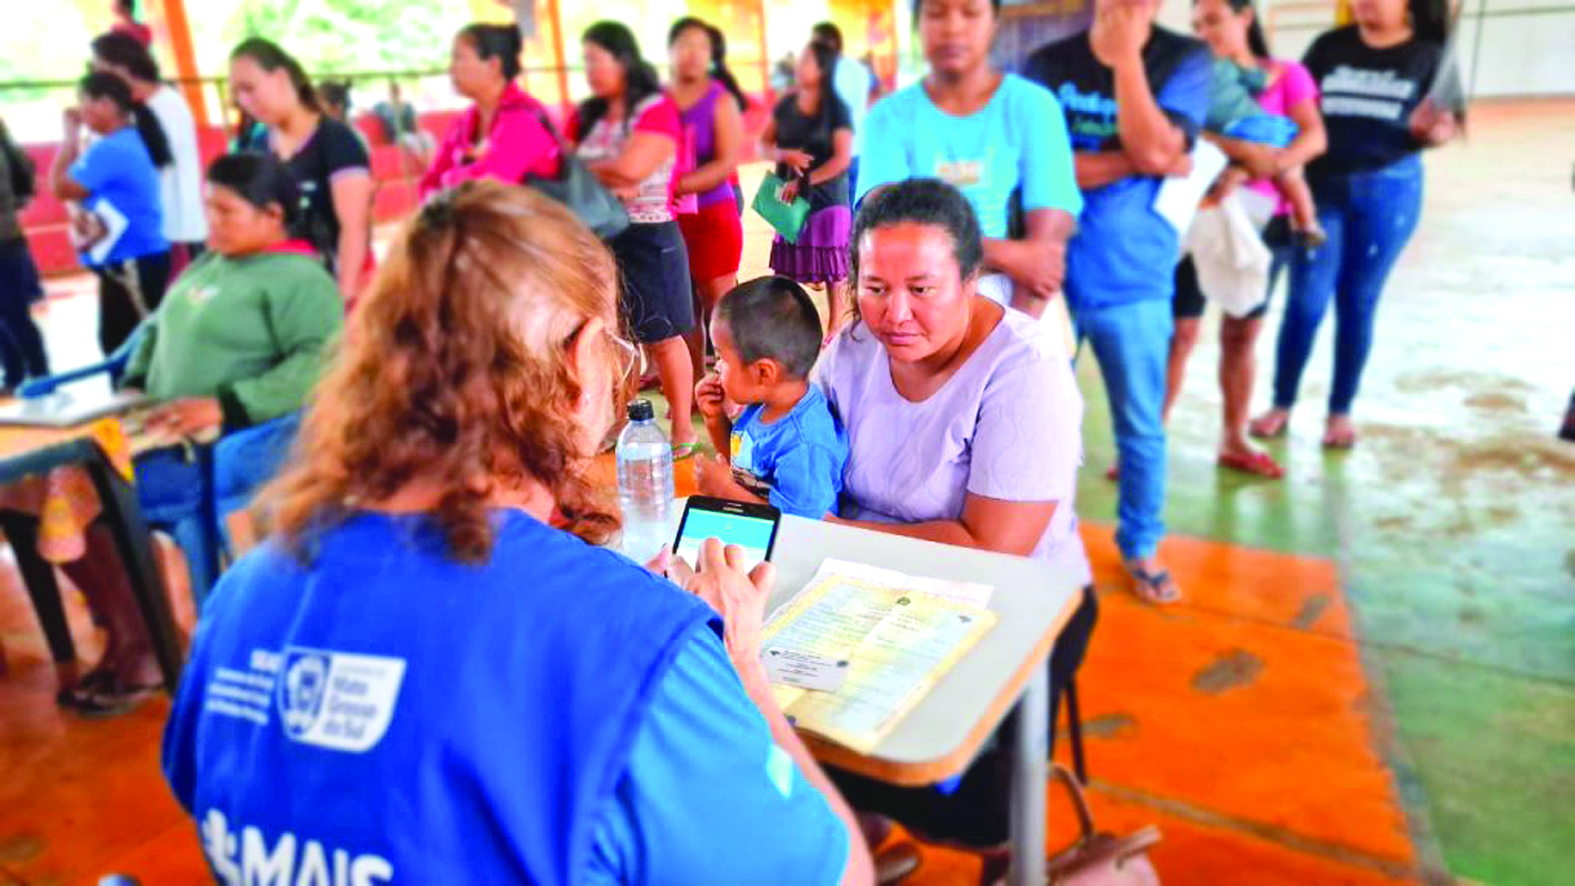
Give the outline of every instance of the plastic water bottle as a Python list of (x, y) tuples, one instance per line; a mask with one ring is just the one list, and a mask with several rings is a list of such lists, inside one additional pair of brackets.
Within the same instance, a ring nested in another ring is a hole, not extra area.
[(668, 440), (654, 422), (654, 410), (650, 399), (637, 399), (628, 405), (628, 423), (619, 436), (616, 447), (617, 474), (620, 503), (623, 515), (623, 552), (637, 563), (647, 563), (669, 540), (675, 493), (672, 451)]

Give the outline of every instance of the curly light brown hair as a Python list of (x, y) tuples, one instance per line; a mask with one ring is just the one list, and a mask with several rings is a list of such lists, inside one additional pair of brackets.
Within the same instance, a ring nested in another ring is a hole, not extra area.
[(465, 562), (483, 562), (490, 555), (493, 533), (488, 502), (493, 494), (532, 478), (552, 494), (569, 530), (593, 543), (604, 543), (618, 527), (616, 511), (586, 477), (597, 444), (575, 418), (574, 406), (584, 393), (571, 367), (568, 347), (593, 317), (606, 323), (610, 366), (617, 366), (616, 267), (608, 250), (567, 209), (534, 191), (495, 182), (473, 181), (432, 199), (401, 231), (349, 324), (343, 350), (314, 393), (298, 439), (292, 465), (266, 492), (262, 508), (272, 526), (300, 556), (309, 557), (315, 538), (364, 506), (386, 500), (418, 478), (442, 491), (430, 514), (444, 530), (450, 556)]

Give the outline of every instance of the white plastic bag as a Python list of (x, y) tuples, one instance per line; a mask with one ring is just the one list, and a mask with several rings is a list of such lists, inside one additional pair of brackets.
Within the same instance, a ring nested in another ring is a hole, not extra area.
[(1216, 301), (1227, 314), (1233, 317), (1244, 317), (1266, 301), (1271, 255), (1263, 242), (1258, 228), (1249, 217), (1238, 193), (1233, 193), (1217, 205), (1198, 210), (1185, 238), (1185, 248), (1191, 254), (1197, 273), (1199, 286), (1206, 297)]

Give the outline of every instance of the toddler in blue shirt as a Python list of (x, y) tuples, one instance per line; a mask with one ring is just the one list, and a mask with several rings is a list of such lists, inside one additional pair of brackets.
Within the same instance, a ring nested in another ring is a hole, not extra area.
[(769, 504), (784, 512), (817, 520), (835, 509), (848, 452), (846, 435), (819, 389), (808, 382), (822, 342), (821, 321), (812, 300), (798, 283), (783, 277), (764, 277), (743, 283), (723, 296), (714, 312), (709, 331), (717, 356), (716, 369), (699, 382), (695, 397), (719, 456), (696, 458), (697, 487), (702, 495)]

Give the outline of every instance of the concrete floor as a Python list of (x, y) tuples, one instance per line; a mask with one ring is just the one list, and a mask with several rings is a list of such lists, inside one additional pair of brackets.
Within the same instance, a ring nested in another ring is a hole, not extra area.
[[(1101, 478), (1112, 449), (1102, 390), (1092, 360), (1082, 363), (1088, 459), (1078, 501), (1102, 597), (1101, 618), (1081, 679), (1096, 817), (1112, 831), (1158, 822), (1166, 838), (1153, 854), (1167, 884), (1421, 883), (1567, 884), (1567, 854), (1575, 844), (1575, 446), (1552, 439), (1575, 378), (1569, 343), (1575, 324), (1575, 197), (1571, 192), (1575, 101), (1483, 106), (1475, 112), (1470, 140), (1429, 156), (1427, 206), (1421, 226), (1387, 293), (1357, 415), (1363, 439), (1353, 453), (1326, 456), (1318, 446), (1329, 365), (1327, 325), (1289, 439), (1273, 447), (1290, 472), (1282, 482), (1253, 481), (1215, 470), (1213, 459), (1219, 405), (1212, 315), (1172, 422), (1169, 562), (1189, 597), (1183, 606), (1156, 611), (1127, 595), (1109, 535), (1115, 487)], [(112, 870), (139, 874), (145, 883), (195, 882), (202, 870), (193, 832), (162, 787), (156, 766), (162, 699), (113, 722), (85, 722), (55, 711), (40, 638), (13, 572), (0, 569), (0, 633), (12, 665), (0, 689), (0, 882), (75, 883)], [(60, 366), (90, 360), (92, 300), (66, 297), (48, 303), (46, 330)], [(968, 883), (978, 868), (968, 856), (926, 846), (915, 884)], [(762, 222), (747, 221), (745, 275), (764, 269), (767, 246)], [(1070, 838), (1065, 813), (1052, 823), (1052, 846)], [(1277, 308), (1258, 352), (1270, 361)], [(79, 636), (90, 649), (93, 631), (75, 608)]]

